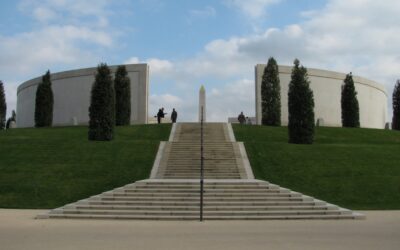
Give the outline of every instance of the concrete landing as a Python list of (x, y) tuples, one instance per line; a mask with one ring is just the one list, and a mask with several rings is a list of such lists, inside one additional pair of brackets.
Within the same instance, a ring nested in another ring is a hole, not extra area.
[(367, 219), (363, 220), (324, 220), (246, 221), (206, 221), (202, 223), (195, 221), (144, 221), (88, 220), (38, 220), (32, 219), (38, 214), (44, 213), (46, 210), (16, 210), (0, 209), (0, 237), (1, 249), (8, 250), (51, 250), (55, 249), (59, 250), (82, 249), (89, 250), (116, 249), (120, 250), (129, 249), (156, 249), (173, 250), (202, 249), (215, 250), (228, 249), (232, 250), (255, 249), (269, 249), (282, 250), (303, 249), (308, 250), (319, 249), (386, 250), (399, 249), (400, 243), (400, 211), (359, 211), (366, 215)]

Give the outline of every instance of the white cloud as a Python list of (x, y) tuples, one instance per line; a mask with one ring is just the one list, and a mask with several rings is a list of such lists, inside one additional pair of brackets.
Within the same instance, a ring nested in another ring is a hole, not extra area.
[(397, 46), (400, 42), (400, 16), (395, 14), (400, 11), (400, 1), (387, 1), (393, 4), (381, 4), (371, 0), (344, 2), (339, 0), (333, 0), (324, 8), (302, 23), (289, 25), (281, 29), (270, 28), (263, 32), (243, 37), (233, 37), (229, 39), (218, 39), (210, 42), (205, 46), (204, 51), (197, 56), (186, 60), (184, 65), (189, 65), (188, 70), (202, 75), (206, 74), (220, 77), (247, 76), (254, 71), (253, 66), (257, 63), (267, 62), (268, 57), (275, 56), (280, 64), (291, 64), (294, 58), (299, 58), (305, 66), (323, 68), (347, 72), (352, 71), (357, 74), (392, 85), (400, 67), (400, 47)]
[(129, 64), (146, 63), (149, 65), (150, 69), (150, 74), (153, 76), (158, 77), (160, 76), (165, 77), (174, 70), (174, 65), (171, 61), (157, 58), (150, 58), (142, 61), (137, 57), (132, 57), (127, 60), (123, 62), (126, 64)]
[(155, 58), (151, 58), (147, 60), (147, 62), (149, 65), (151, 74), (159, 75), (163, 74), (167, 74), (171, 72), (172, 71), (174, 66), (173, 63), (168, 60), (164, 60)]
[(175, 108), (178, 112), (182, 111), (184, 106), (184, 102), (180, 97), (167, 93), (159, 95), (155, 94), (150, 95), (149, 102), (149, 116), (155, 116), (160, 108), (164, 107), (164, 112), (167, 113), (167, 117), (169, 117), (171, 113), (173, 108)]
[[(195, 120), (197, 116), (197, 89), (203, 83), (207, 86), (208, 81), (215, 83), (209, 89), (208, 104), (209, 120), (226, 121), (227, 116), (235, 116), (241, 111), (254, 116), (254, 64), (265, 63), (270, 56), (274, 56), (280, 64), (292, 64), (294, 58), (299, 58), (306, 67), (313, 67), (344, 72), (349, 72), (375, 80), (386, 85), (390, 97), (396, 79), (400, 77), (400, 25), (400, 1), (394, 0), (377, 1), (369, 0), (346, 1), (342, 0), (330, 0), (323, 9), (302, 11), (304, 21), (281, 28), (270, 27), (246, 36), (238, 36), (227, 39), (216, 39), (206, 44), (203, 50), (188, 58), (176, 60), (149, 58), (145, 60), (150, 66), (151, 77), (159, 81), (165, 79), (173, 83), (165, 95), (159, 94), (150, 96), (150, 106), (155, 109), (162, 106), (169, 109), (173, 107), (179, 108), (180, 117), (186, 120)], [(47, 8), (50, 12), (41, 16), (37, 14), (36, 21), (54, 22), (59, 15), (72, 19), (77, 18), (77, 22), (69, 26), (58, 24), (40, 28), (28, 33), (23, 33), (8, 37), (0, 37), (0, 67), (5, 70), (16, 67), (21, 72), (34, 68), (38, 65), (49, 65), (50, 63), (79, 64), (81, 60), (90, 60), (96, 57), (95, 53), (79, 49), (81, 43), (110, 47), (114, 44), (113, 36), (104, 32), (103, 28), (108, 26), (107, 11), (107, 1), (101, 1), (97, 5), (90, 1), (68, 1), (64, 0), (44, 1), (44, 6), (37, 0), (25, 1), (26, 10), (33, 15), (35, 8)], [(279, 0), (225, 0), (227, 4), (236, 8), (253, 20), (264, 17), (269, 6), (279, 3)], [(89, 16), (97, 22), (95, 26), (87, 23), (81, 24), (81, 16)], [(209, 14), (214, 15), (211, 7), (192, 12), (193, 15)], [(137, 63), (142, 60), (133, 56), (124, 63)], [(57, 17), (52, 17), (51, 10)], [(67, 13), (60, 11), (65, 8)]]
[(53, 17), (56, 15), (69, 19), (71, 18), (88, 17), (100, 18), (108, 15), (109, 13), (107, 6), (109, 5), (110, 1), (108, 0), (96, 0), (95, 4), (92, 0), (22, 0), (19, 4), (19, 9), (24, 12), (29, 13), (37, 20), (40, 21), (46, 20), (46, 17)]
[(124, 60), (124, 64), (135, 64), (140, 63), (140, 59), (137, 57), (132, 57), (130, 58), (125, 61)]
[(46, 22), (55, 19), (57, 16), (57, 14), (52, 10), (48, 8), (44, 7), (36, 7), (35, 9), (34, 7), (33, 14), (34, 18), (42, 22)]
[(110, 32), (108, 18), (113, 12), (108, 8), (111, 1), (105, 0), (98, 0), (94, 3), (89, 0), (21, 0), (18, 5), (19, 10), (27, 16), (32, 18), (32, 22), (35, 22), (31, 31), (27, 32), (13, 33), (9, 35), (0, 35), (0, 68), (2, 71), (2, 79), (6, 86), (8, 110), (15, 109), (17, 85), (37, 74), (45, 72), (48, 68), (52, 69), (66, 66), (71, 67), (80, 67), (90, 65), (100, 60), (98, 53), (98, 49), (112, 49), (117, 32), (111, 31)]
[[(57, 65), (74, 65), (74, 67), (78, 67), (77, 65), (89, 65), (98, 60), (97, 56), (91, 52), (81, 49), (80, 45), (85, 44), (105, 46), (111, 46), (113, 40), (108, 34), (83, 27), (67, 26), (49, 26), (37, 31), (22, 33), (9, 37), (0, 36), (0, 66), (6, 89), (8, 110), (8, 116), (12, 109), (16, 109), (16, 91), (18, 84), (30, 78), (34, 74), (38, 72), (43, 72), (51, 67), (53, 68)], [(11, 72), (18, 72), (18, 75), (12, 75)]]
[[(270, 56), (274, 56), (280, 64), (291, 65), (294, 58), (299, 58), (302, 64), (308, 67), (327, 69), (346, 73), (351, 71), (356, 75), (363, 76), (386, 85), (389, 99), (396, 79), (400, 77), (400, 25), (400, 15), (396, 14), (400, 12), (400, 2), (393, 0), (389, 0), (382, 3), (371, 0), (353, 1), (332, 0), (323, 8), (317, 11), (309, 11), (306, 21), (281, 28), (272, 28), (247, 36), (213, 40), (204, 46), (204, 50), (193, 57), (171, 62), (174, 66), (173, 74), (168, 75), (185, 94), (194, 93), (183, 100), (193, 106), (188, 113), (197, 113), (197, 84), (206, 83), (204, 79), (218, 79), (219, 85), (210, 89), (208, 109), (210, 120), (226, 121), (227, 116), (237, 115), (241, 110), (247, 114), (254, 115), (254, 65), (258, 63), (265, 63)], [(197, 116), (189, 116), (195, 120)]]
[(7, 37), (0, 36), (0, 54), (3, 54), (0, 58), (0, 66), (4, 69), (17, 69), (24, 72), (32, 72), (43, 65), (60, 64), (82, 63), (82, 61), (87, 61), (94, 57), (91, 53), (78, 48), (82, 43), (98, 45), (108, 47), (113, 44), (112, 38), (108, 33), (100, 31), (96, 31), (83, 27), (68, 26), (48, 26), (38, 30)]
[(114, 39), (115, 33), (109, 31), (108, 26), (108, 16), (112, 13), (108, 8), (109, 0), (98, 0), (95, 5), (91, 0), (22, 0), (18, 5), (19, 9), (24, 13), (31, 16), (35, 20), (40, 22), (34, 29), (28, 32), (17, 33), (6, 36), (0, 36), (0, 66), (4, 69), (18, 69), (21, 75), (25, 75), (43, 68), (58, 65), (73, 65), (77, 66), (84, 65), (98, 61), (98, 57), (93, 48), (106, 48), (110, 49), (114, 44)]
[(400, 49), (396, 44), (400, 44), (400, 16), (397, 14), (400, 10), (400, 2), (393, 0), (389, 0), (382, 2), (378, 2), (370, 0), (358, 1), (345, 1), (333, 0), (324, 9), (314, 14), (304, 25), (306, 32), (303, 38), (306, 42), (310, 54), (314, 52), (317, 56), (312, 60), (310, 56), (308, 60), (315, 66), (322, 65), (325, 67), (347, 72), (352, 71), (356, 74), (362, 75), (381, 82), (387, 86), (390, 92), (397, 76), (400, 65)]
[(159, 95), (155, 94), (152, 94), (150, 97), (150, 103), (155, 106), (158, 107), (165, 107), (163, 108), (174, 106), (179, 107), (181, 106), (183, 102), (181, 98), (168, 93), (166, 94)]
[(226, 122), (228, 117), (237, 117), (242, 110), (246, 116), (254, 116), (255, 112), (254, 107), (255, 107), (254, 86), (254, 80), (244, 78), (232, 82), (228, 82), (224, 85), (217, 89), (212, 89), (207, 97), (207, 121), (222, 121)]
[(211, 6), (206, 6), (205, 8), (201, 9), (196, 9), (190, 10), (190, 16), (194, 18), (204, 18), (215, 17), (217, 13), (215, 9)]
[(13, 82), (4, 82), (3, 80), (4, 91), (5, 89), (5, 94), (7, 105), (7, 114), (6, 116), (7, 118), (11, 116), (12, 110), (14, 110), (16, 109), (17, 91), (17, 84)]
[(211, 90), (211, 94), (210, 92), (211, 96), (221, 96), (221, 95), (220, 91), (216, 88), (212, 88)]
[(228, 5), (232, 6), (237, 8), (246, 15), (251, 18), (259, 18), (266, 14), (266, 9), (270, 6), (278, 3), (282, 1), (280, 0), (227, 0)]

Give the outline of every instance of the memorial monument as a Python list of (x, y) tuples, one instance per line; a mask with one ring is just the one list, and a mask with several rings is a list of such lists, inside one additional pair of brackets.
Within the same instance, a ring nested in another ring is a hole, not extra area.
[[(202, 85), (199, 92), (199, 120), (197, 121), (201, 122), (201, 118), (202, 118), (201, 114), (202, 110), (203, 110), (203, 122), (206, 122), (206, 94), (204, 86)], [(202, 108), (203, 106), (203, 109)]]

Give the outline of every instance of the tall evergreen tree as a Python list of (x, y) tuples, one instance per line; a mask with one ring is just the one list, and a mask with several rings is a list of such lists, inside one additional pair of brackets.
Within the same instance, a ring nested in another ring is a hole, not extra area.
[(53, 117), (53, 109), (54, 99), (51, 84), (50, 73), (49, 69), (42, 78), (42, 82), (38, 85), (36, 93), (35, 110), (35, 127), (47, 127), (52, 125)]
[(91, 140), (104, 141), (108, 141), (113, 139), (113, 135), (115, 122), (115, 93), (110, 69), (105, 63), (101, 63), (97, 68), (97, 73), (95, 77), (95, 81), (92, 87), (91, 94), (91, 101), (89, 109), (89, 124), (88, 139)]
[(281, 111), (280, 88), (279, 69), (276, 60), (272, 57), (270, 57), (264, 71), (262, 78), (261, 92), (262, 98), (262, 125), (281, 126)]
[(393, 112), (392, 123), (392, 129), (396, 130), (400, 130), (400, 80), (397, 80), (397, 82), (394, 89), (392, 97)]
[(115, 75), (114, 84), (115, 88), (115, 92), (116, 110), (115, 108), (116, 116), (116, 126), (125, 125), (130, 125), (131, 108), (131, 104), (130, 99), (131, 98), (130, 91), (130, 79), (127, 74), (126, 67), (123, 65), (118, 67)]
[(2, 130), (5, 128), (6, 122), (6, 114), (7, 108), (5, 94), (3, 83), (4, 82), (0, 81), (0, 130)]
[(288, 126), (289, 136), (289, 143), (304, 144), (313, 144), (315, 123), (314, 112), (314, 104), (313, 93), (310, 88), (307, 74), (307, 70), (305, 67), (301, 66), (299, 60), (295, 58), (293, 70), (292, 68), (291, 80), (289, 84), (288, 99), (289, 122)]
[(351, 71), (348, 75), (347, 73), (345, 80), (344, 78), (344, 84), (342, 85), (341, 100), (342, 122), (342, 126), (345, 127), (360, 127), (359, 114), (359, 104), (357, 98), (357, 93), (355, 89), (354, 83)]

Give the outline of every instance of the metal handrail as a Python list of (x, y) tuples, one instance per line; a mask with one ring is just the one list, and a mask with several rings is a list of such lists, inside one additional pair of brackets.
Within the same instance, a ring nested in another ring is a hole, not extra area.
[(200, 170), (200, 221), (203, 221), (203, 202), (204, 184), (204, 151), (203, 144), (204, 140), (203, 135), (203, 106), (201, 106), (201, 141), (200, 145), (201, 149)]

